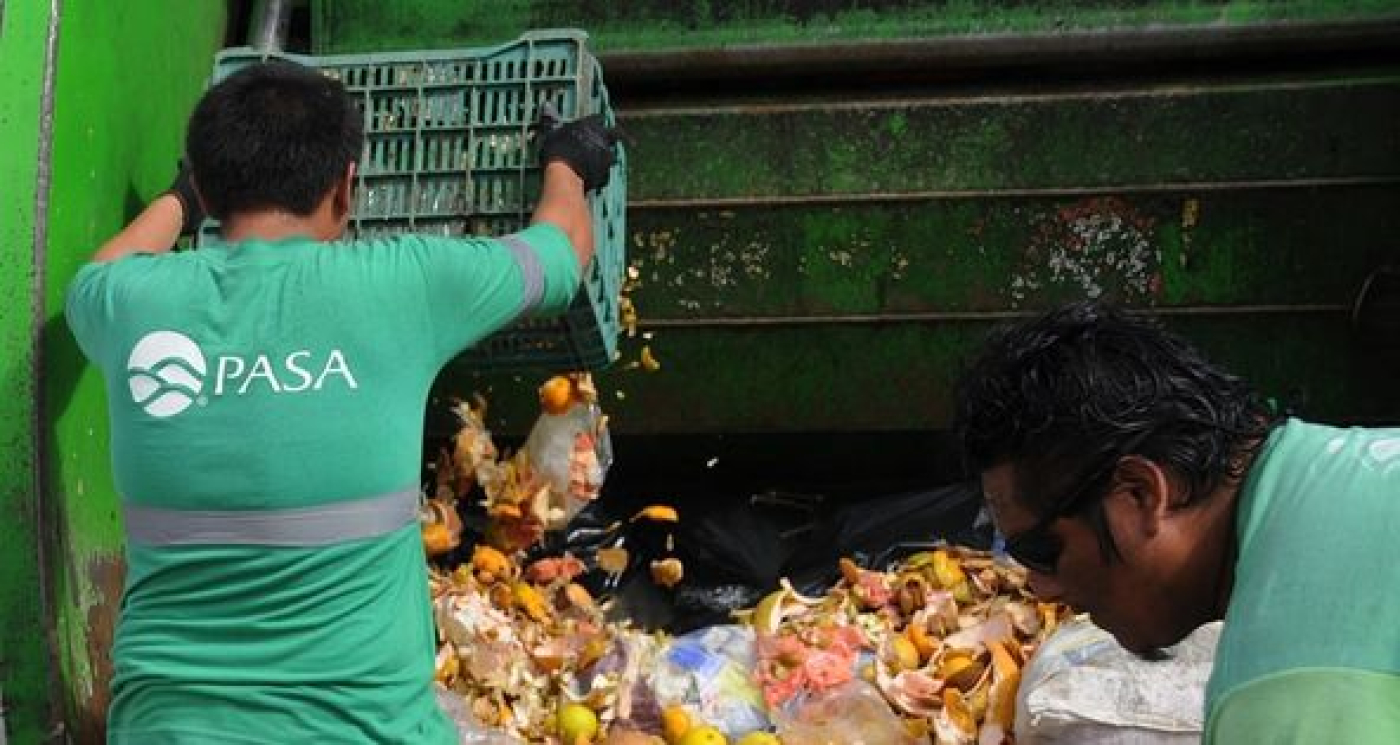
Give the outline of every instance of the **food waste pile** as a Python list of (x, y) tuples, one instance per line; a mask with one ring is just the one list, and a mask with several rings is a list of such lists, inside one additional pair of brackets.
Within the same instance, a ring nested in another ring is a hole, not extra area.
[[(754, 607), (734, 613), (733, 623), (676, 636), (647, 631), (611, 614), (612, 599), (594, 596), (579, 580), (587, 571), (622, 572), (629, 564), (624, 548), (604, 549), (585, 562), (567, 554), (525, 562), (526, 551), (545, 530), (558, 528), (598, 494), (608, 459), (606, 425), (587, 375), (554, 378), (541, 389), (543, 413), (525, 446), (509, 456), (498, 451), (484, 425), (485, 402), (458, 405), (462, 429), (435, 466), (436, 490), (424, 503), (423, 537), (430, 557), (457, 549), (462, 529), (455, 512), (460, 500), (480, 499), (493, 526), (458, 567), (433, 566), (430, 582), (439, 641), (435, 672), (440, 700), (464, 732), (464, 742), (582, 745), (664, 743), (671, 745), (867, 743), (995, 744), (1010, 743), (1021, 668), (1068, 612), (1063, 606), (1038, 602), (1028, 591), (1024, 569), (984, 552), (950, 546), (915, 554), (887, 569), (865, 568), (842, 558), (839, 581), (822, 596), (804, 595), (784, 580)], [(649, 562), (651, 580), (668, 588), (684, 581), (684, 568), (675, 557)], [(651, 506), (632, 518), (665, 523), (684, 518), (669, 506)], [(555, 436), (553, 445), (535, 440)]]

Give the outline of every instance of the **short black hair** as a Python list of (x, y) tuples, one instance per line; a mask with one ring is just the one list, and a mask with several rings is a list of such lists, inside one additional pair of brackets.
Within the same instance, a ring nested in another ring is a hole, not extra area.
[(1082, 301), (996, 331), (960, 381), (955, 426), (969, 465), (978, 472), (1006, 463), (1011, 464), (1025, 505), (1043, 518), (1079, 496), (1106, 549), (1113, 550), (1100, 505), (1113, 467), (1122, 456), (1139, 455), (1164, 466), (1186, 492), (1185, 504), (1200, 504), (1220, 485), (1243, 475), (1250, 454), (1262, 443), (1277, 420), (1247, 383), (1212, 363), (1184, 339), (1143, 318), (1132, 317), (1107, 304)]
[(359, 160), (364, 142), (362, 115), (340, 82), (309, 68), (286, 61), (270, 61), (247, 66), (212, 87), (198, 103), (188, 125), (185, 150), (198, 189), (209, 215), (221, 221), (236, 213), (281, 208), (300, 216), (310, 215), (352, 162)]

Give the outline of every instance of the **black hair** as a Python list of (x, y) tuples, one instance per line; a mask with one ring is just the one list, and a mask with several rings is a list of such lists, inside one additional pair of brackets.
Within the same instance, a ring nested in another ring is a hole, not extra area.
[(995, 332), (960, 382), (955, 427), (969, 465), (978, 472), (1006, 463), (1011, 464), (1023, 503), (1040, 516), (1086, 512), (1107, 554), (1116, 554), (1102, 511), (1102, 500), (1119, 457), (1138, 454), (1163, 466), (1185, 493), (1184, 505), (1200, 504), (1222, 484), (1241, 478), (1251, 457), (1277, 421), (1246, 382), (1215, 365), (1182, 338), (1145, 319), (1131, 317), (1106, 304), (1081, 301)]
[(343, 175), (351, 162), (359, 160), (364, 142), (362, 115), (340, 82), (303, 66), (284, 61), (271, 61), (244, 67), (210, 89), (199, 102), (189, 122), (185, 148), (199, 193), (211, 217), (222, 220), (235, 213), (280, 208), (302, 217), (310, 214)]

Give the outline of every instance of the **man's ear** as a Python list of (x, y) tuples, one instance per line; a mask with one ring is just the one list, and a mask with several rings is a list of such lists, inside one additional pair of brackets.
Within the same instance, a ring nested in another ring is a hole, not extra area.
[(1152, 537), (1160, 531), (1163, 523), (1169, 516), (1176, 502), (1172, 493), (1172, 482), (1164, 468), (1156, 462), (1141, 456), (1131, 455), (1121, 458), (1115, 470), (1110, 497), (1126, 500), (1131, 507), (1133, 518), (1145, 536)]
[(357, 164), (354, 160), (348, 164), (344, 175), (337, 183), (333, 193), (333, 204), (335, 215), (339, 218), (349, 214), (353, 206), (354, 186)]

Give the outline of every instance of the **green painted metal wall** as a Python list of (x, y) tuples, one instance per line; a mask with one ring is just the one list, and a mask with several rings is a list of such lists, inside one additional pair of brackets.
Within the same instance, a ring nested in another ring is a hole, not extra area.
[(1158, 311), (1277, 398), (1297, 401), (1311, 415), (1340, 420), (1400, 420), (1392, 374), (1350, 331), (1347, 311), (1368, 272), (1400, 256), (1400, 214), (1391, 208), (1400, 194), (1400, 133), (1386, 124), (1400, 115), (1400, 75), (1386, 73), (1266, 83), (1202, 82), (1111, 90), (811, 102), (769, 106), (664, 108), (628, 112), (622, 119), (633, 143), (632, 256), (644, 282), (635, 299), (657, 334), (651, 346), (668, 368), (655, 376), (617, 371), (606, 378), (627, 393), (612, 406), (621, 431), (765, 431), (918, 429), (947, 422), (956, 371), (994, 320), (1066, 300), (1097, 294)]
[(44, 55), (48, 16), (46, 4), (9, 2), (0, 21), (0, 142), (0, 171), (6, 182), (0, 193), (0, 305), (0, 427), (0, 518), (6, 526), (4, 540), (0, 542), (0, 697), (12, 742), (37, 741), (48, 719), (49, 692), (37, 538), (39, 500), (36, 491), (36, 449), (34, 357), (35, 287), (33, 254)]
[[(968, 71), (825, 83), (805, 80), (799, 88), (762, 80), (764, 55), (785, 45), (1022, 33), (1052, 40), (1065, 32), (1248, 28), (1257, 41), (1294, 22), (1380, 28), (1400, 20), (1396, 3), (1319, 0), (1130, 3), (1117, 0), (882, 2), (767, 0), (740, 3), (629, 1), (600, 3), (535, 0), (482, 4), (442, 1), (321, 0), (313, 3), (313, 47), (322, 52), (354, 52), (493, 44), (534, 26), (586, 27), (607, 69), (610, 54), (642, 52), (693, 77), (677, 60), (734, 61), (725, 55), (665, 59), (666, 53), (755, 45), (742, 70), (670, 91), (663, 80), (647, 82), (642, 98), (614, 97), (630, 151), (629, 260), (641, 273), (635, 298), (650, 338), (628, 340), (621, 363), (599, 377), (618, 433), (853, 432), (922, 430), (947, 424), (955, 375), (993, 323), (1070, 299), (1100, 295), (1158, 314), (1275, 397), (1319, 418), (1341, 421), (1400, 421), (1400, 402), (1385, 364), (1351, 330), (1347, 312), (1369, 271), (1400, 259), (1395, 204), (1400, 190), (1400, 71), (1393, 57), (1336, 64), (1337, 54), (1251, 60), (1239, 69), (1192, 64), (1193, 53), (1121, 76), (1106, 54), (1097, 69), (1066, 75), (1028, 65), (990, 80), (968, 79)], [(493, 427), (515, 433), (529, 425), (535, 408), (526, 379), (477, 376), (458, 366), (439, 380), (440, 398), (481, 389), (493, 396)], [(633, 365), (644, 343), (661, 359), (663, 371), (646, 375)]]
[[(109, 652), (123, 575), (118, 500), (111, 480), (105, 397), (98, 372), (85, 363), (62, 320), (63, 293), (69, 279), (97, 247), (170, 182), (182, 144), (185, 119), (206, 82), (214, 52), (223, 45), (226, 8), (222, 0), (149, 0), (142, 2), (63, 2), (55, 97), (51, 205), (48, 222), (44, 391), (47, 399), (47, 496), (56, 510), (58, 539), (50, 558), (67, 725), (80, 742), (100, 741), (111, 669)], [(19, 4), (48, 5), (25, 0)]]
[[(622, 361), (600, 379), (619, 433), (927, 430), (947, 422), (951, 378), (992, 322), (1061, 300), (1100, 292), (1156, 312), (1277, 396), (1297, 399), (1322, 418), (1400, 420), (1392, 373), (1349, 333), (1346, 308), (1367, 271), (1396, 257), (1400, 226), (1400, 67), (1385, 64), (1345, 69), (1209, 74), (1097, 85), (849, 91), (742, 102), (719, 90), (693, 101), (618, 101), (634, 164), (630, 249), (642, 283), (635, 295), (652, 338), (627, 340)], [(9, 186), (0, 196), (0, 296), (17, 299), (0, 305), (0, 372), (9, 395), (0, 403), (0, 508), (11, 524), (0, 558), (0, 634), (5, 714), (10, 742), (35, 742), (50, 728), (48, 704), (62, 706), (70, 733), (81, 742), (100, 737), (110, 671), (109, 649), (122, 578), (117, 500), (110, 477), (104, 394), (61, 321), (62, 290), (89, 253), (164, 185), (171, 175), (183, 124), (223, 36), (227, 7), (216, 0), (61, 3), (50, 190), (39, 190), (36, 170), (48, 1), (8, 0), (0, 27), (0, 168)], [(317, 0), (312, 11), (318, 51), (490, 44), (534, 26), (588, 27), (602, 51), (723, 45), (1169, 24), (1392, 18), (1394, 2), (1057, 2), (645, 2)], [(519, 431), (532, 419), (531, 378), (483, 379), (454, 368), (439, 382), (439, 395), (487, 389), (501, 429)], [(644, 342), (656, 350), (664, 369), (649, 375), (630, 366)], [(42, 383), (34, 379), (31, 331), (44, 329)], [(49, 649), (62, 667), (56, 702), (47, 686)], [(40, 384), (46, 409), (38, 433), (33, 423)], [(54, 601), (47, 615), (39, 589), (44, 572)], [(44, 463), (42, 493), (33, 487), (38, 463)], [(37, 534), (41, 504), (52, 526)], [(34, 246), (36, 218), (48, 239)]]
[(760, 43), (818, 43), (835, 40), (909, 38), (964, 34), (1014, 33), (1190, 24), (1232, 24), (1254, 22), (1364, 19), (1395, 14), (1394, 0), (1159, 0), (1153, 3), (1122, 0), (750, 0), (735, 2), (720, 0), (502, 0), (475, 3), (456, 0), (313, 0), (313, 44), (318, 53), (491, 44), (516, 36), (522, 28), (565, 27), (587, 28), (601, 52)]
[[(713, 97), (693, 104), (618, 100), (631, 148), (631, 262), (641, 270), (642, 287), (634, 295), (664, 369), (653, 376), (622, 368), (601, 376), (602, 386), (626, 395), (608, 403), (618, 432), (852, 432), (916, 430), (947, 424), (955, 376), (994, 322), (1066, 300), (1099, 294), (1156, 313), (1278, 400), (1312, 417), (1338, 422), (1400, 422), (1400, 396), (1393, 384), (1396, 359), (1356, 335), (1347, 314), (1368, 272), (1399, 261), (1400, 135), (1400, 69), (1392, 64), (1344, 69), (1196, 74), (1090, 84), (1004, 85), (988, 90), (933, 86), (891, 95), (879, 89), (758, 102)], [(443, 380), (444, 393), (486, 386), (498, 392), (494, 426), (509, 432), (529, 421), (532, 403), (504, 381), (479, 379), (460, 369)]]

